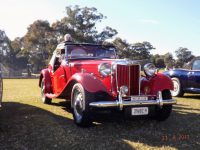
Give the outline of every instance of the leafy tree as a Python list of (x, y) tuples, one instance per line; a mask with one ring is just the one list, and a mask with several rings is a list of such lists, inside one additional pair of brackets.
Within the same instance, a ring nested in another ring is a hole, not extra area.
[(176, 64), (178, 67), (182, 67), (184, 63), (186, 63), (192, 59), (193, 58), (195, 57), (193, 56), (191, 51), (187, 48), (179, 47), (175, 52), (176, 55), (178, 59), (176, 63)]
[(66, 7), (66, 17), (62, 18), (61, 20), (56, 22), (52, 24), (52, 27), (55, 32), (56, 36), (60, 39), (67, 33), (71, 34), (75, 42), (97, 43), (101, 43), (106, 40), (111, 38), (117, 34), (117, 30), (110, 28), (112, 27), (106, 27), (99, 33), (96, 28), (96, 24), (106, 18), (103, 14), (99, 13), (96, 8), (92, 7), (91, 8), (87, 7), (83, 7), (81, 8), (77, 5), (73, 7)]
[(20, 54), (22, 46), (22, 42), (21, 38), (16, 38), (12, 41), (8, 38), (5, 32), (0, 30), (0, 63), (4, 63), (2, 64), (12, 70), (25, 68), (27, 63), (27, 61), (26, 57), (20, 57), (19, 52)]
[(137, 55), (133, 58), (140, 59), (150, 59), (151, 55), (150, 56), (150, 52), (152, 49), (156, 49), (150, 44), (152, 43), (145, 41), (141, 43), (138, 43), (140, 42), (133, 44), (133, 47), (132, 45), (134, 52), (135, 50), (135, 55)]
[(158, 54), (154, 54), (156, 55), (151, 55), (151, 59), (150, 57), (151, 62), (155, 64), (155, 60), (161, 56)]
[(5, 31), (0, 30), (0, 63), (4, 63), (3, 64), (8, 66), (12, 65), (10, 63), (10, 55), (11, 57), (10, 51), (11, 49), (10, 44), (10, 40), (7, 36), (5, 32)]
[(12, 40), (10, 44), (11, 48), (10, 50), (11, 56), (12, 67), (15, 69), (22, 69), (27, 67), (28, 59), (25, 55), (24, 57), (21, 52), (22, 52), (23, 48), (23, 42), (22, 38), (17, 37), (17, 39), (16, 37), (13, 41)]
[(175, 60), (173, 59), (173, 55), (170, 53), (166, 53), (164, 56), (164, 62), (167, 67), (172, 68), (175, 64)]
[(164, 60), (164, 56), (163, 55), (155, 54), (157, 55), (152, 55), (151, 58), (151, 62), (154, 63), (157, 68), (164, 68), (165, 66)]
[(26, 56), (28, 59), (28, 61), (29, 63), (35, 65), (33, 66), (36, 71), (38, 71), (46, 65), (46, 61), (45, 60), (49, 55), (55, 48), (57, 44), (57, 42), (55, 42), (51, 35), (53, 34), (51, 32), (52, 30), (48, 21), (38, 20), (36, 21), (28, 27), (28, 30), (26, 34), (23, 38), (23, 44), (24, 48), (22, 52), (22, 54)]
[(34, 22), (29, 26), (26, 34), (23, 38), (23, 49), (21, 53), (22, 55), (27, 57), (30, 64), (34, 64), (34, 70), (38, 71), (42, 68), (47, 64), (47, 60), (45, 58), (49, 58), (59, 42), (63, 40), (64, 35), (67, 33), (71, 34), (75, 42), (84, 42), (97, 43), (101, 43), (117, 34), (116, 30), (110, 27), (106, 27), (99, 33), (96, 28), (96, 23), (102, 21), (102, 19), (107, 18), (100, 13), (98, 13), (96, 8), (91, 8), (85, 7), (81, 8), (78, 6), (73, 7), (66, 7), (66, 16), (59, 21), (54, 22), (50, 27), (49, 21), (39, 20)]
[(161, 57), (155, 59), (155, 63), (156, 67), (160, 68), (164, 68), (165, 66), (164, 59)]
[(131, 53), (130, 47), (132, 46), (125, 40), (120, 39), (122, 38), (117, 37), (112, 43), (114, 44), (117, 49), (118, 56), (121, 58), (130, 58), (134, 57), (135, 53), (133, 52)]
[(10, 49), (10, 40), (7, 36), (5, 32), (5, 31), (0, 30), (0, 54), (5, 56), (6, 55), (9, 53)]
[(120, 58), (138, 59), (149, 59), (151, 58), (150, 51), (150, 50), (154, 49), (152, 45), (148, 42), (137, 43), (133, 44), (128, 43), (126, 40), (122, 40), (122, 39), (118, 37), (119, 38), (116, 38), (113, 42), (113, 43), (118, 50), (118, 54)]

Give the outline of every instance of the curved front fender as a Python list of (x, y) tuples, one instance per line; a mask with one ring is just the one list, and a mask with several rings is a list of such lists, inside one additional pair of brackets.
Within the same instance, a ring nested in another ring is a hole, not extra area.
[(145, 78), (145, 77), (141, 79), (141, 92), (145, 94), (151, 94), (156, 95), (158, 91), (162, 91), (167, 89), (168, 90), (173, 90), (173, 83), (171, 79), (167, 76), (163, 74), (158, 73), (157, 75), (153, 77), (148, 79), (149, 78)]
[(68, 84), (72, 82), (73, 81), (79, 82), (85, 89), (86, 90), (89, 92), (93, 92), (92, 93), (94, 92), (103, 91), (108, 93), (108, 91), (104, 85), (102, 81), (101, 81), (93, 75), (92, 75), (88, 73), (77, 73), (73, 75), (69, 81)]

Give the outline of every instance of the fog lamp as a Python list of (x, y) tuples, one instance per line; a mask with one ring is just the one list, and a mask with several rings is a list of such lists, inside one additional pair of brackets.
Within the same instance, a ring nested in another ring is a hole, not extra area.
[(127, 91), (129, 91), (127, 86), (122, 86), (120, 87), (120, 91), (123, 97), (124, 96), (129, 92)]

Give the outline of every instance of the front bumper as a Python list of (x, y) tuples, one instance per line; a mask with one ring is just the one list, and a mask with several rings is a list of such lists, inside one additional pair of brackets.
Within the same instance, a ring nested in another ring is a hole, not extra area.
[(126, 106), (137, 106), (152, 105), (157, 105), (161, 107), (164, 105), (169, 105), (176, 104), (176, 100), (172, 99), (169, 99), (165, 100), (141, 100), (127, 101), (123, 101), (120, 103), (121, 102), (117, 100), (115, 101), (103, 101), (93, 102), (89, 104), (89, 106), (94, 107), (101, 108), (116, 107), (122, 108)]

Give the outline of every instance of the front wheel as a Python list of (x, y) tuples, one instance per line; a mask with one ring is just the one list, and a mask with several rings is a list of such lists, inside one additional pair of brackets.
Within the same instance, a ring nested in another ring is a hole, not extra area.
[(92, 94), (86, 91), (81, 84), (77, 83), (73, 86), (71, 97), (72, 103), (72, 111), (75, 124), (79, 125), (77, 126), (85, 127), (90, 126), (92, 123), (91, 117), (91, 113), (89, 109), (89, 104), (92, 100), (93, 98)]
[(42, 79), (41, 86), (41, 95), (42, 99), (41, 97), (43, 103), (46, 104), (51, 104), (52, 99), (49, 98), (45, 96), (45, 83), (44, 79)]
[[(162, 108), (158, 107), (156, 107), (155, 115), (155, 119), (159, 121), (163, 121), (167, 119), (170, 115), (172, 111), (172, 105), (164, 105)], [(169, 90), (164, 90), (162, 93), (163, 101), (167, 100), (165, 99), (169, 99), (173, 98), (171, 96), (171, 94)]]

